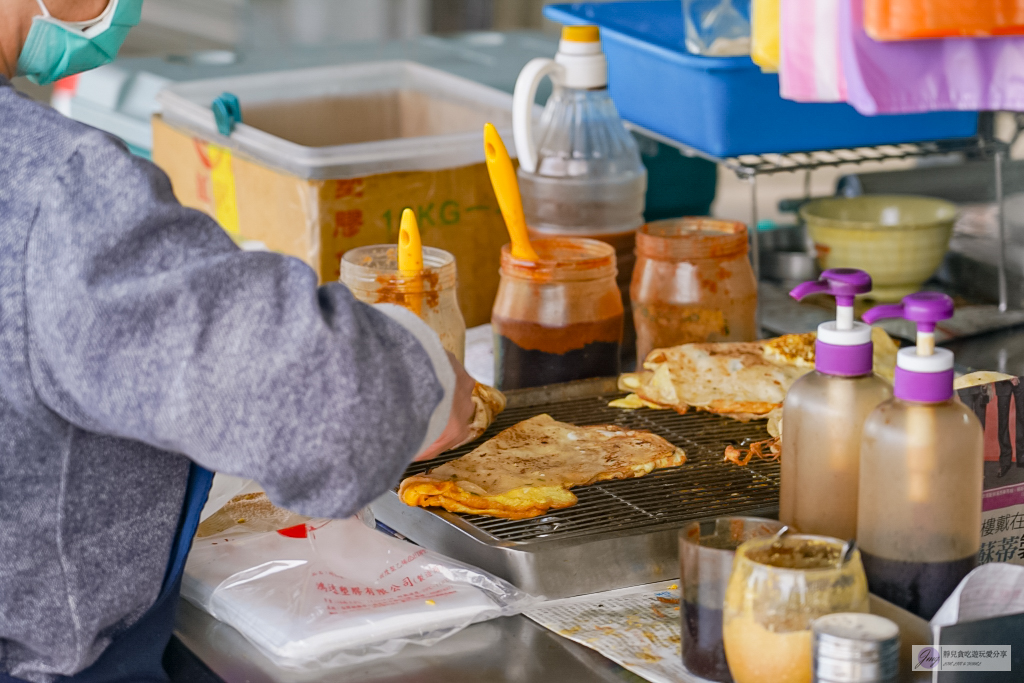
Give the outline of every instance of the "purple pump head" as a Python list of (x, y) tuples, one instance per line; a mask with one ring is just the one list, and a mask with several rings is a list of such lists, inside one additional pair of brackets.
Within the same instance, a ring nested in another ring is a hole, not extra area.
[(810, 295), (821, 293), (835, 296), (837, 306), (835, 322), (824, 323), (819, 326), (815, 349), (815, 369), (824, 374), (849, 377), (865, 375), (872, 373), (873, 350), (869, 327), (853, 321), (853, 306), (856, 295), (870, 292), (872, 285), (871, 277), (864, 271), (845, 268), (825, 270), (817, 281), (805, 282), (792, 290), (789, 295), (798, 300)]
[[(930, 336), (934, 331), (937, 323), (953, 317), (954, 303), (949, 296), (936, 292), (920, 292), (906, 296), (900, 304), (878, 306), (864, 313), (862, 319), (869, 324), (884, 318), (902, 318), (917, 323), (918, 347), (914, 349), (903, 349), (898, 353), (894, 394), (900, 399), (922, 402), (942, 402), (953, 397), (953, 354), (945, 349), (931, 350), (933, 343)], [(917, 355), (922, 346), (922, 334), (929, 342), (927, 355)]]
[(936, 323), (951, 318), (954, 312), (954, 302), (948, 295), (937, 292), (919, 292), (905, 297), (900, 304), (883, 305), (875, 307), (864, 313), (861, 319), (870, 324), (882, 318), (902, 318), (917, 323), (917, 329), (921, 332), (934, 332)]
[(811, 294), (822, 293), (833, 295), (838, 306), (853, 307), (855, 295), (871, 292), (872, 282), (870, 276), (865, 272), (860, 270), (847, 268), (827, 269), (821, 273), (818, 280), (803, 283), (792, 289), (789, 295), (796, 299), (800, 300)]

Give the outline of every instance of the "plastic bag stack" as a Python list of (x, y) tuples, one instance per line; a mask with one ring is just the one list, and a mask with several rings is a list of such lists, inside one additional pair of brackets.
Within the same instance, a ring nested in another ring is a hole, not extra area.
[(219, 533), (195, 539), (182, 584), (182, 596), (217, 619), (232, 626), (274, 663), (285, 668), (311, 670), (347, 665), (393, 654), (408, 644), (431, 645), (474, 623), (516, 613), (536, 603), (535, 599), (498, 577), (375, 530), (371, 521), (353, 518), (344, 520), (311, 519), (300, 524), (273, 531), (251, 531), (266, 525), (241, 523)]

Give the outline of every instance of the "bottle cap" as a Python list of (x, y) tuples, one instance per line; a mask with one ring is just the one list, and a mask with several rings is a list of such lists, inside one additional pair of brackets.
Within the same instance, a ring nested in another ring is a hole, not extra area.
[(600, 38), (600, 34), (599, 27), (594, 25), (580, 25), (576, 26), (564, 26), (561, 33), (562, 40), (574, 42), (599, 42)]
[(905, 297), (900, 304), (878, 306), (864, 313), (862, 319), (870, 324), (882, 318), (901, 318), (915, 322), (917, 326), (917, 346), (898, 351), (894, 393), (898, 399), (922, 402), (943, 402), (953, 397), (954, 361), (953, 353), (947, 349), (935, 348), (934, 333), (936, 323), (953, 317), (954, 304), (950, 296), (936, 292), (919, 292)]
[(601, 48), (599, 27), (590, 25), (563, 27), (555, 62), (565, 67), (560, 79), (561, 84), (569, 88), (580, 89), (602, 88), (607, 86), (607, 60)]
[(870, 292), (872, 286), (871, 277), (865, 272), (857, 269), (837, 268), (824, 271), (817, 281), (806, 282), (793, 289), (789, 294), (798, 301), (812, 294), (826, 294), (836, 297), (836, 320), (819, 324), (815, 350), (815, 369), (822, 373), (841, 376), (856, 376), (870, 374), (872, 370), (873, 352), (870, 325), (854, 321), (853, 306), (856, 295)]

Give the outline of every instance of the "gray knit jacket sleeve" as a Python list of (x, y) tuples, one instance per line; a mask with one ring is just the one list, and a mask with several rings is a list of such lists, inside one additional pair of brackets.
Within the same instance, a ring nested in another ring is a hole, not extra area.
[(26, 255), (26, 310), (33, 383), (41, 399), (59, 415), (85, 430), (141, 441), (164, 450), (180, 452), (207, 468), (258, 480), (275, 503), (305, 515), (346, 517), (392, 486), (426, 439), (431, 418), (445, 394), (429, 355), (411, 332), (388, 315), (355, 301), (348, 290), (336, 282), (318, 288), (314, 271), (296, 259), (273, 254), (241, 252), (210, 217), (177, 204), (166, 177), (152, 165), (130, 156), (115, 142), (99, 133), (83, 135), (53, 177), (34, 221)]

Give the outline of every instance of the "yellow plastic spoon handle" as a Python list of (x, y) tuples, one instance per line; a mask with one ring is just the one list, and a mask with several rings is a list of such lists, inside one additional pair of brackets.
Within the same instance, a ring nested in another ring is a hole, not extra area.
[(539, 258), (529, 241), (516, 174), (511, 160), (498, 132), (491, 123), (486, 123), (484, 129), (484, 148), (487, 167), (491, 181), (494, 190), (511, 239), (513, 258), (536, 262)]
[(412, 291), (406, 293), (406, 299), (409, 309), (417, 315), (421, 314), (420, 278), (423, 270), (423, 256), (422, 243), (417, 221), (414, 212), (407, 208), (402, 211), (398, 244), (398, 265), (401, 277), (408, 279), (413, 279)]

